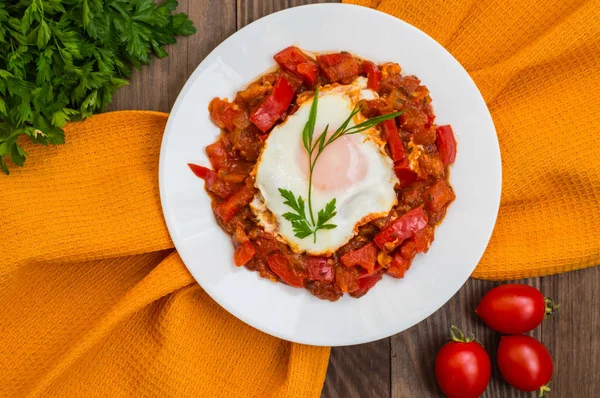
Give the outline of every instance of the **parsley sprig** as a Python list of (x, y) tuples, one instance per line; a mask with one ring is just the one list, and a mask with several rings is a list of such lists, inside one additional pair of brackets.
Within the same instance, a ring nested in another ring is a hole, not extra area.
[(327, 137), (329, 126), (328, 124), (316, 140), (313, 140), (318, 108), (318, 86), (310, 109), (308, 120), (304, 127), (302, 137), (303, 144), (308, 154), (309, 162), (308, 210), (308, 217), (305, 208), (305, 200), (298, 194), (297, 199), (293, 192), (280, 188), (279, 192), (285, 200), (284, 204), (291, 208), (293, 212), (284, 213), (282, 217), (291, 222), (295, 236), (302, 239), (312, 235), (316, 244), (317, 232), (321, 230), (334, 229), (337, 225), (328, 222), (337, 214), (336, 207), (336, 199), (334, 198), (322, 209), (318, 211), (316, 221), (312, 206), (312, 182), (313, 174), (317, 161), (326, 148), (335, 141), (343, 136), (359, 133), (369, 129), (386, 120), (392, 119), (402, 114), (405, 110), (376, 117), (367, 120), (359, 124), (348, 127), (354, 116), (362, 110), (361, 106), (357, 104), (348, 117), (338, 128), (334, 133)]
[(65, 143), (63, 127), (68, 121), (84, 119), (108, 106), (115, 91), (127, 84), (132, 70), (150, 62), (153, 53), (160, 58), (166, 57), (165, 45), (175, 43), (175, 35), (191, 35), (197, 31), (184, 13), (173, 14), (178, 2), (169, 0), (156, 4), (151, 0), (32, 0), (6, 1), (0, 0), (0, 169), (9, 174), (6, 160), (9, 156), (14, 164), (22, 167), (27, 155), (17, 142), (20, 136), (27, 136), (32, 142), (45, 145)]

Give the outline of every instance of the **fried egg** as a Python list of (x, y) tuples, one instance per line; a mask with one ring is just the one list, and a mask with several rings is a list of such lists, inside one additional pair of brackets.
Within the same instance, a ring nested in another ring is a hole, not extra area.
[[(393, 162), (384, 150), (385, 143), (380, 140), (378, 131), (372, 129), (341, 137), (325, 148), (317, 161), (313, 172), (312, 195), (312, 207), (315, 220), (319, 211), (335, 197), (337, 214), (327, 223), (336, 225), (334, 229), (319, 230), (316, 235), (303, 238), (296, 237), (291, 224), (283, 215), (293, 210), (287, 205), (279, 190), (284, 189), (291, 191), (296, 197), (301, 196), (306, 203), (306, 216), (310, 219), (308, 205), (309, 173), (309, 157), (302, 140), (302, 133), (309, 116), (313, 95), (303, 99), (299, 97), (297, 111), (273, 129), (266, 141), (253, 173), (258, 192), (251, 204), (251, 208), (259, 224), (279, 240), (288, 244), (295, 252), (306, 252), (313, 255), (330, 255), (350, 240), (357, 232), (360, 226), (370, 221), (388, 214), (397, 201), (394, 188), (398, 181), (393, 171)], [(348, 117), (359, 100), (377, 98), (376, 92), (366, 89), (367, 80), (360, 76), (350, 85), (329, 85), (320, 90), (314, 140), (329, 126), (327, 134), (332, 134)], [(359, 112), (350, 123), (350, 127), (366, 120)]]

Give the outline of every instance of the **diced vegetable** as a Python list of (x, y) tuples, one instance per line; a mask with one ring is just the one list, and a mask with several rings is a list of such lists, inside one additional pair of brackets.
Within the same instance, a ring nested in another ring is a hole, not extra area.
[(417, 253), (416, 245), (412, 239), (408, 239), (400, 246), (399, 250), (402, 257), (410, 261), (412, 261), (416, 255)]
[(410, 185), (418, 179), (418, 175), (415, 171), (411, 169), (408, 159), (404, 159), (397, 162), (394, 166), (394, 171), (400, 182), (401, 187), (405, 187)]
[(229, 131), (233, 131), (236, 127), (243, 128), (248, 125), (248, 118), (246, 112), (240, 108), (237, 104), (224, 101), (218, 98), (214, 98), (209, 105), (209, 111), (212, 121), (221, 128), (224, 128)]
[(400, 121), (400, 125), (402, 128), (412, 132), (425, 128), (428, 123), (428, 117), (424, 112), (419, 109), (409, 106), (403, 114), (399, 116)]
[(368, 243), (360, 248), (347, 253), (341, 256), (340, 260), (343, 265), (348, 268), (358, 265), (364, 269), (370, 274), (374, 271), (377, 259), (377, 247), (372, 243)]
[(368, 88), (374, 91), (379, 91), (381, 85), (382, 73), (377, 66), (373, 62), (369, 61), (363, 61), (363, 71), (367, 76), (368, 80), (367, 87)]
[(217, 173), (214, 171), (206, 167), (194, 164), (188, 163), (188, 166), (196, 176), (200, 178), (205, 180), (206, 184), (212, 184), (217, 178)]
[(418, 231), (410, 238), (415, 244), (415, 248), (417, 252), (426, 253), (434, 238), (434, 232), (432, 227), (428, 225), (424, 228)]
[(411, 261), (404, 258), (400, 252), (395, 253), (391, 262), (386, 270), (387, 274), (395, 278), (403, 278), (406, 272), (410, 267)]
[(456, 143), (453, 131), (451, 125), (445, 125), (443, 126), (439, 126), (436, 131), (437, 136), (436, 141), (437, 147), (444, 165), (449, 165), (455, 162), (456, 154)]
[(308, 273), (310, 279), (329, 283), (333, 281), (334, 277), (334, 270), (332, 265), (327, 262), (327, 258), (318, 256), (307, 256), (306, 261), (306, 266)]
[(291, 268), (291, 264), (288, 258), (284, 254), (280, 253), (276, 253), (267, 257), (267, 262), (270, 269), (282, 280), (286, 283), (292, 286), (297, 287), (304, 287), (306, 278)]
[(267, 96), (258, 108), (252, 112), (250, 119), (263, 133), (267, 132), (285, 112), (291, 103), (295, 93), (294, 87), (283, 77), (279, 77), (274, 86), (271, 94)]
[(315, 84), (318, 74), (318, 67), (313, 60), (306, 55), (298, 48), (294, 46), (290, 46), (276, 54), (273, 58), (281, 67), (290, 72), (303, 77), (308, 86), (312, 86)]
[(215, 213), (221, 218), (223, 222), (227, 223), (232, 219), (234, 215), (244, 207), (249, 204), (254, 196), (254, 188), (245, 184), (241, 189), (234, 193), (233, 195), (223, 202), (218, 204), (214, 209)]
[(283, 68), (293, 73), (297, 73), (297, 69), (298, 65), (307, 62), (308, 58), (299, 48), (294, 46), (291, 46), (284, 49), (273, 56), (274, 60)]
[(242, 266), (252, 259), (256, 253), (256, 252), (251, 242), (252, 241), (248, 241), (243, 243), (237, 247), (234, 253), (234, 262), (236, 266)]
[(395, 123), (395, 120), (389, 119), (382, 122), (382, 126), (392, 155), (393, 160), (396, 162), (405, 159), (405, 154), (403, 144), (398, 133), (398, 130)]
[(335, 283), (341, 291), (346, 293), (354, 291), (358, 289), (358, 283), (357, 278), (359, 274), (356, 268), (347, 269), (341, 266), (335, 266)]
[(445, 180), (439, 178), (433, 185), (424, 191), (423, 198), (426, 205), (431, 211), (437, 212), (455, 199), (455, 194)]
[(374, 241), (381, 250), (391, 251), (398, 246), (405, 240), (418, 231), (424, 228), (427, 224), (427, 217), (423, 211), (423, 209), (419, 207), (408, 212), (393, 221), (375, 236)]
[(206, 147), (206, 152), (209, 158), (214, 169), (217, 170), (229, 167), (229, 161), (230, 159), (226, 148), (223, 142), (220, 140)]
[(343, 52), (339, 53), (317, 55), (317, 62), (326, 77), (333, 83), (338, 82), (343, 83), (349, 83), (355, 78), (359, 76), (362, 71), (361, 66), (354, 56), (347, 52)]
[(350, 293), (353, 297), (357, 298), (361, 297), (367, 293), (377, 282), (381, 280), (383, 275), (383, 271), (379, 271), (372, 274), (361, 274), (357, 279), (358, 284), (358, 288)]
[(318, 67), (315, 63), (311, 62), (305, 62), (297, 65), (297, 73), (303, 77), (307, 85), (311, 87), (315, 85), (318, 75)]

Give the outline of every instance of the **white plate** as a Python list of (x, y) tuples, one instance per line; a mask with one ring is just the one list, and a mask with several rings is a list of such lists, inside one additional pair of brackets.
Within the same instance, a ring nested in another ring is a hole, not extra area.
[[(159, 178), (163, 211), (172, 239), (184, 262), (197, 281), (214, 300), (236, 317), (258, 329), (283, 339), (306, 344), (335, 346), (363, 343), (383, 338), (407, 329), (433, 313), (455, 294), (471, 274), (483, 254), (495, 224), (501, 193), (501, 164), (498, 142), (491, 116), (476, 86), (462, 66), (440, 45), (418, 29), (394, 17), (364, 7), (336, 4), (322, 4), (294, 8), (272, 14), (249, 25), (220, 44), (198, 67), (186, 83), (173, 108), (166, 127), (161, 150)], [(347, 50), (375, 62), (394, 61), (401, 65), (405, 74), (416, 74), (430, 90), (438, 124), (451, 124), (457, 136), (458, 152), (450, 179), (458, 198), (450, 207), (428, 253), (417, 257), (403, 280), (386, 277), (359, 300), (346, 296), (334, 303), (316, 298), (307, 291), (260, 278), (258, 273), (234, 266), (232, 242), (215, 221), (203, 182), (193, 175), (187, 167), (188, 162), (210, 165), (203, 149), (217, 138), (220, 130), (210, 121), (207, 106), (212, 97), (234, 98), (236, 92), (275, 64), (271, 55), (292, 44), (311, 51), (320, 52)]]

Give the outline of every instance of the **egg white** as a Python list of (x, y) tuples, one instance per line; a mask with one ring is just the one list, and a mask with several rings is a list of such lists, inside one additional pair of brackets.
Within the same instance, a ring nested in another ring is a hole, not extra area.
[[(342, 189), (322, 191), (316, 188), (313, 180), (312, 202), (314, 217), (331, 199), (336, 198), (337, 215), (328, 222), (338, 226), (333, 229), (317, 231), (316, 243), (312, 236), (301, 239), (295, 236), (290, 222), (281, 216), (292, 209), (285, 204), (278, 188), (286, 189), (308, 200), (308, 175), (300, 168), (296, 157), (300, 146), (302, 151), (302, 131), (308, 119), (313, 97), (301, 102), (297, 111), (273, 129), (268, 138), (254, 170), (255, 184), (259, 191), (251, 204), (251, 208), (261, 226), (281, 241), (287, 243), (295, 252), (306, 252), (313, 255), (330, 255), (347, 242), (357, 233), (358, 227), (374, 219), (387, 215), (397, 201), (394, 188), (398, 181), (393, 171), (393, 162), (384, 150), (384, 143), (379, 139), (377, 130), (372, 129), (344, 137), (351, 140), (350, 170), (357, 155), (363, 156), (368, 165), (365, 177)], [(359, 77), (350, 85), (331, 85), (320, 90), (314, 139), (329, 125), (329, 131), (333, 132), (344, 122), (360, 99), (372, 99), (377, 97), (376, 93), (366, 88), (367, 79)], [(349, 125), (354, 125), (367, 120), (359, 113)], [(308, 216), (308, 205), (305, 210)], [(360, 150), (361, 154), (353, 153)]]

